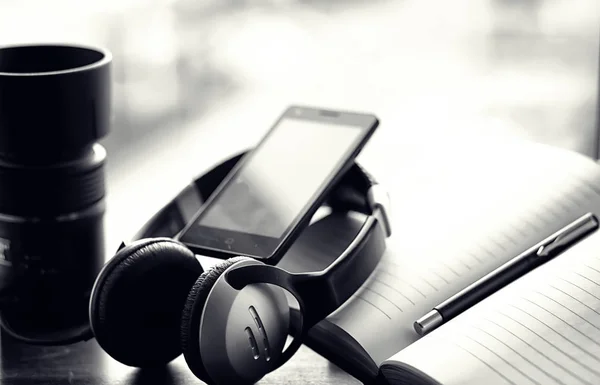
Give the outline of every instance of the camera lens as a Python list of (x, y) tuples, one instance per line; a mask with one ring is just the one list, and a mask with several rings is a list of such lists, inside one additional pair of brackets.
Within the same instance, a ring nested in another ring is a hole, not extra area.
[(104, 260), (104, 242), (103, 225), (105, 189), (104, 163), (106, 156), (104, 148), (96, 142), (109, 132), (111, 83), (110, 76), (111, 56), (109, 52), (95, 48), (71, 45), (25, 45), (0, 48), (0, 318), (4, 329), (16, 338), (35, 343), (65, 343), (87, 336), (88, 324), (87, 310), (90, 290)]

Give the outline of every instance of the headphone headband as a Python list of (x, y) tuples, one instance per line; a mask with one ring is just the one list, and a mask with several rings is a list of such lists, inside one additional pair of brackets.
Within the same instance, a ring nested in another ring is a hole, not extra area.
[[(355, 211), (368, 215), (354, 239), (338, 257), (325, 269), (316, 273), (294, 274), (273, 266), (261, 265), (244, 266), (227, 273), (227, 281), (234, 287), (240, 289), (249, 284), (256, 283), (269, 283), (280, 286), (294, 295), (304, 309), (303, 321), (303, 329), (307, 329), (336, 309), (350, 297), (362, 284), (376, 267), (385, 249), (385, 238), (391, 236), (391, 228), (387, 208), (389, 204), (388, 196), (377, 183), (373, 177), (355, 162), (342, 178), (325, 202), (334, 211)], [(168, 204), (158, 212), (138, 231), (133, 240), (158, 237), (175, 237), (193, 217), (203, 203), (215, 190), (226, 176), (247, 152), (241, 152), (215, 166), (188, 185)], [(303, 241), (301, 236), (296, 242)], [(319, 301), (310, 300), (319, 297)]]
[[(344, 175), (323, 203), (336, 212), (354, 211), (367, 215), (365, 220), (352, 240), (332, 263), (322, 271), (309, 273), (291, 273), (281, 268), (261, 263), (244, 263), (227, 271), (224, 277), (226, 281), (233, 289), (240, 290), (251, 284), (269, 284), (277, 286), (287, 291), (295, 297), (299, 306), (299, 311), (292, 320), (293, 340), (282, 354), (273, 370), (288, 361), (301, 345), (309, 329), (337, 309), (360, 288), (377, 266), (385, 250), (385, 238), (391, 235), (391, 228), (387, 208), (389, 204), (388, 196), (376, 182), (374, 178), (355, 162)], [(134, 237), (133, 241), (145, 238), (166, 237), (175, 238), (193, 218), (202, 205), (246, 153), (242, 152), (215, 166), (188, 185), (169, 203), (151, 218)], [(313, 239), (309, 236), (303, 239), (302, 234), (295, 242), (304, 242), (311, 243)], [(220, 369), (225, 370), (230, 367), (226, 365)]]

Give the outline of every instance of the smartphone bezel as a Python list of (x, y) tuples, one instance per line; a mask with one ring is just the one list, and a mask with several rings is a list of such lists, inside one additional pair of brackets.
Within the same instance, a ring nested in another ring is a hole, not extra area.
[[(179, 234), (177, 238), (196, 254), (225, 259), (235, 256), (244, 255), (271, 264), (277, 263), (296, 239), (302, 230), (310, 221), (315, 212), (323, 203), (328, 194), (344, 174), (352, 165), (355, 159), (375, 131), (379, 124), (377, 117), (371, 114), (343, 111), (327, 110), (302, 106), (290, 106), (274, 123), (254, 149), (248, 152), (234, 167)], [(263, 144), (279, 126), (283, 119), (294, 119), (358, 127), (362, 129), (361, 134), (354, 144), (337, 163), (327, 180), (323, 182), (313, 197), (312, 201), (307, 203), (293, 221), (279, 238), (269, 237), (260, 235), (205, 226), (199, 226), (195, 224), (207, 209), (225, 190), (229, 184), (242, 170), (245, 165), (261, 148)], [(231, 244), (227, 239), (234, 239)]]

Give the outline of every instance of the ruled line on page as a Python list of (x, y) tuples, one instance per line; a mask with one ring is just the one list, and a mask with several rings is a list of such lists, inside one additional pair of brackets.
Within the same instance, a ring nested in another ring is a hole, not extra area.
[(564, 194), (563, 197), (566, 200), (570, 201), (573, 205), (579, 207), (577, 208), (581, 208), (585, 207), (583, 203), (579, 200), (576, 194)]
[(505, 232), (501, 232), (500, 235), (506, 239), (514, 245), (517, 246), (521, 244), (518, 242), (511, 236)]
[(600, 283), (597, 282), (586, 276), (585, 276), (578, 272), (574, 271), (571, 272), (590, 282), (600, 287)]
[(590, 325), (596, 329), (600, 331), (600, 328), (585, 318), (581, 316), (581, 315), (562, 303), (555, 299), (550, 297), (545, 294), (538, 291), (533, 291), (536, 293), (548, 299), (557, 304), (571, 313), (577, 317), (585, 323)]
[(535, 215), (536, 219), (537, 218), (547, 226), (552, 225), (553, 222), (549, 220), (539, 212), (536, 211), (534, 215)]
[(447, 284), (449, 285), (450, 283), (450, 281), (449, 281), (435, 270), (433, 269), (432, 268), (431, 273), (442, 280)]
[[(377, 271), (377, 274), (381, 274), (394, 278), (394, 279), (402, 282), (406, 282), (398, 275), (387, 271), (383, 269)], [(422, 280), (419, 280), (419, 282), (423, 282), (427, 284), (432, 287), (435, 291), (439, 291), (439, 289), (431, 284), (427, 279), (423, 278)], [(416, 291), (422, 292), (412, 285), (409, 285), (407, 282), (406, 285), (412, 288)], [(446, 281), (446, 283), (450, 283), (448, 282)]]
[(541, 232), (541, 228), (539, 227), (531, 221), (529, 219), (525, 218), (520, 218), (520, 220), (524, 222), (526, 225), (530, 227), (537, 233)]
[(594, 195), (599, 196), (600, 196), (600, 188), (586, 179), (582, 178), (580, 178), (581, 186), (582, 186), (591, 191)]
[(440, 261), (440, 264), (445, 267), (446, 267), (447, 270), (451, 272), (457, 277), (461, 277), (461, 274), (459, 273), (453, 268), (445, 262), (444, 261)]
[(505, 363), (507, 365), (519, 373), (523, 376), (527, 378), (532, 382), (539, 385), (543, 385), (541, 383), (532, 378), (526, 374), (520, 369), (518, 368), (503, 357), (496, 352), (472, 337), (472, 336), (465, 334), (463, 336), (468, 339), (474, 342), (488, 351), (494, 355), (499, 359)]
[[(565, 213), (570, 213), (572, 209), (567, 205), (565, 203), (563, 199), (555, 199), (555, 201), (558, 206), (558, 207), (562, 208)], [(566, 194), (562, 196), (565, 197), (566, 195)]]
[[(546, 313), (560, 321), (563, 324), (569, 327), (569, 328), (588, 340), (600, 348), (600, 342), (592, 338), (588, 335), (582, 332), (578, 329), (574, 327), (569, 323), (562, 318), (558, 316), (554, 313), (549, 311), (549, 310), (535, 302), (530, 300), (527, 298), (522, 298), (532, 305), (542, 310)], [(600, 363), (600, 358), (597, 358), (594, 354), (587, 352), (593, 356)], [(563, 338), (569, 339), (568, 338), (563, 336)], [(554, 329), (551, 329), (557, 333)], [(544, 325), (549, 326), (544, 323)]]
[(468, 270), (472, 270), (472, 267), (468, 264), (465, 262), (463, 258), (456, 258), (456, 261), (467, 268)]
[[(550, 287), (569, 297), (575, 301), (579, 303), (591, 311), (599, 316), (600, 316), (600, 313), (579, 299), (568, 293), (563, 290), (556, 287), (554, 285), (548, 284), (548, 287)], [(597, 327), (597, 328), (600, 332), (600, 328)], [(595, 324), (592, 325), (596, 326)]]
[[(525, 329), (530, 333), (536, 336), (558, 352), (570, 359), (573, 362), (579, 365), (583, 366), (591, 372), (595, 373), (600, 376), (600, 372), (584, 364), (579, 360), (575, 357), (570, 354), (557, 346), (546, 338), (541, 335), (537, 332), (511, 316), (503, 312), (497, 313), (509, 319), (515, 323), (519, 325)], [(534, 316), (527, 312), (525, 312), (526, 315), (532, 318), (536, 321), (542, 324), (547, 328), (579, 350), (583, 353), (588, 355), (592, 358), (598, 360), (595, 356), (586, 350), (583, 349), (572, 341), (572, 340), (558, 332), (556, 330)], [(524, 311), (519, 308), (515, 308), (521, 311)]]
[(586, 264), (584, 264), (585, 267), (596, 272), (600, 274), (600, 270), (597, 269), (593, 267)]
[(507, 252), (508, 250), (505, 246), (496, 239), (492, 237), (489, 237), (488, 239), (501, 250), (504, 252)]
[[(398, 279), (405, 285), (409, 287), (414, 291), (422, 296), (423, 298), (427, 298), (427, 295), (420, 290), (415, 286), (410, 283), (405, 281), (401, 279)], [(380, 283), (384, 285), (397, 292), (401, 292), (400, 291), (388, 283), (381, 279), (376, 276), (374, 278), (375, 281)]]
[(484, 360), (476, 354), (472, 352), (468, 349), (460, 344), (456, 342), (452, 343), (457, 347), (464, 351), (477, 360), (483, 364), (488, 368), (494, 372), (501, 378), (505, 380), (508, 383), (512, 385), (519, 385), (512, 381), (502, 373), (496, 369), (493, 365)]
[(364, 302), (368, 304), (377, 310), (391, 320), (392, 318), (389, 314), (367, 299), (366, 299), (359, 295), (353, 297)]
[(594, 298), (599, 301), (600, 301), (600, 297), (597, 296), (593, 294), (589, 291), (570, 281), (566, 279), (561, 277), (556, 277), (560, 280), (571, 285), (572, 286), (586, 293)]
[[(381, 298), (388, 303), (389, 303), (402, 313), (403, 309), (399, 306), (396, 303), (377, 291), (376, 291), (369, 287), (365, 287), (364, 289), (367, 293), (368, 292), (372, 293), (378, 297), (376, 298)], [(364, 292), (360, 294), (364, 299)]]
[[(529, 235), (528, 234), (525, 229), (518, 227), (519, 226), (515, 223), (510, 223), (509, 226), (514, 232), (518, 233), (521, 238), (525, 238)], [(522, 223), (520, 220), (519, 223)]]
[[(501, 340), (496, 336), (480, 327), (474, 325), (473, 328), (478, 330), (484, 333), (502, 345), (509, 349), (512, 353), (516, 355), (522, 359), (530, 365), (557, 382), (561, 384), (566, 385), (565, 383), (550, 373), (545, 370), (540, 366), (536, 364), (531, 360), (522, 354), (513, 347), (508, 344), (504, 341)], [(532, 382), (539, 383), (539, 382), (535, 380), (521, 372), (524, 375), (529, 378)], [(517, 369), (515, 365), (511, 365), (516, 369)]]
[(555, 365), (559, 367), (564, 371), (568, 373), (574, 377), (579, 379), (580, 381), (594, 385), (572, 371), (568, 368), (564, 366), (557, 360), (553, 359), (541, 350), (537, 348), (507, 328), (493, 320), (485, 318), (485, 320), (493, 324), (497, 327), (501, 329), (510, 334), (541, 356)]
[(487, 255), (493, 258), (497, 258), (497, 255), (485, 246), (480, 243), (476, 242), (475, 245), (476, 246), (482, 250)]
[(472, 257), (476, 260), (477, 260), (477, 262), (481, 263), (483, 262), (481, 258), (477, 256), (477, 254), (475, 252), (471, 251), (466, 251), (466, 253)]
[(414, 306), (415, 304), (415, 302), (399, 290), (384, 282), (385, 281), (378, 280), (375, 276), (374, 281), (377, 283), (383, 285), (388, 289), (391, 290), (398, 295), (405, 299), (409, 302)]

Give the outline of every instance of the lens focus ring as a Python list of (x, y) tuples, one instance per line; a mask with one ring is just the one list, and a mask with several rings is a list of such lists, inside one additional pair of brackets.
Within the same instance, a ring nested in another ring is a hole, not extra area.
[(22, 217), (44, 217), (68, 214), (85, 208), (103, 198), (105, 194), (104, 163), (106, 153), (103, 147), (97, 144), (90, 150), (88, 155), (76, 161), (43, 167), (29, 167), (0, 161), (0, 213)]

